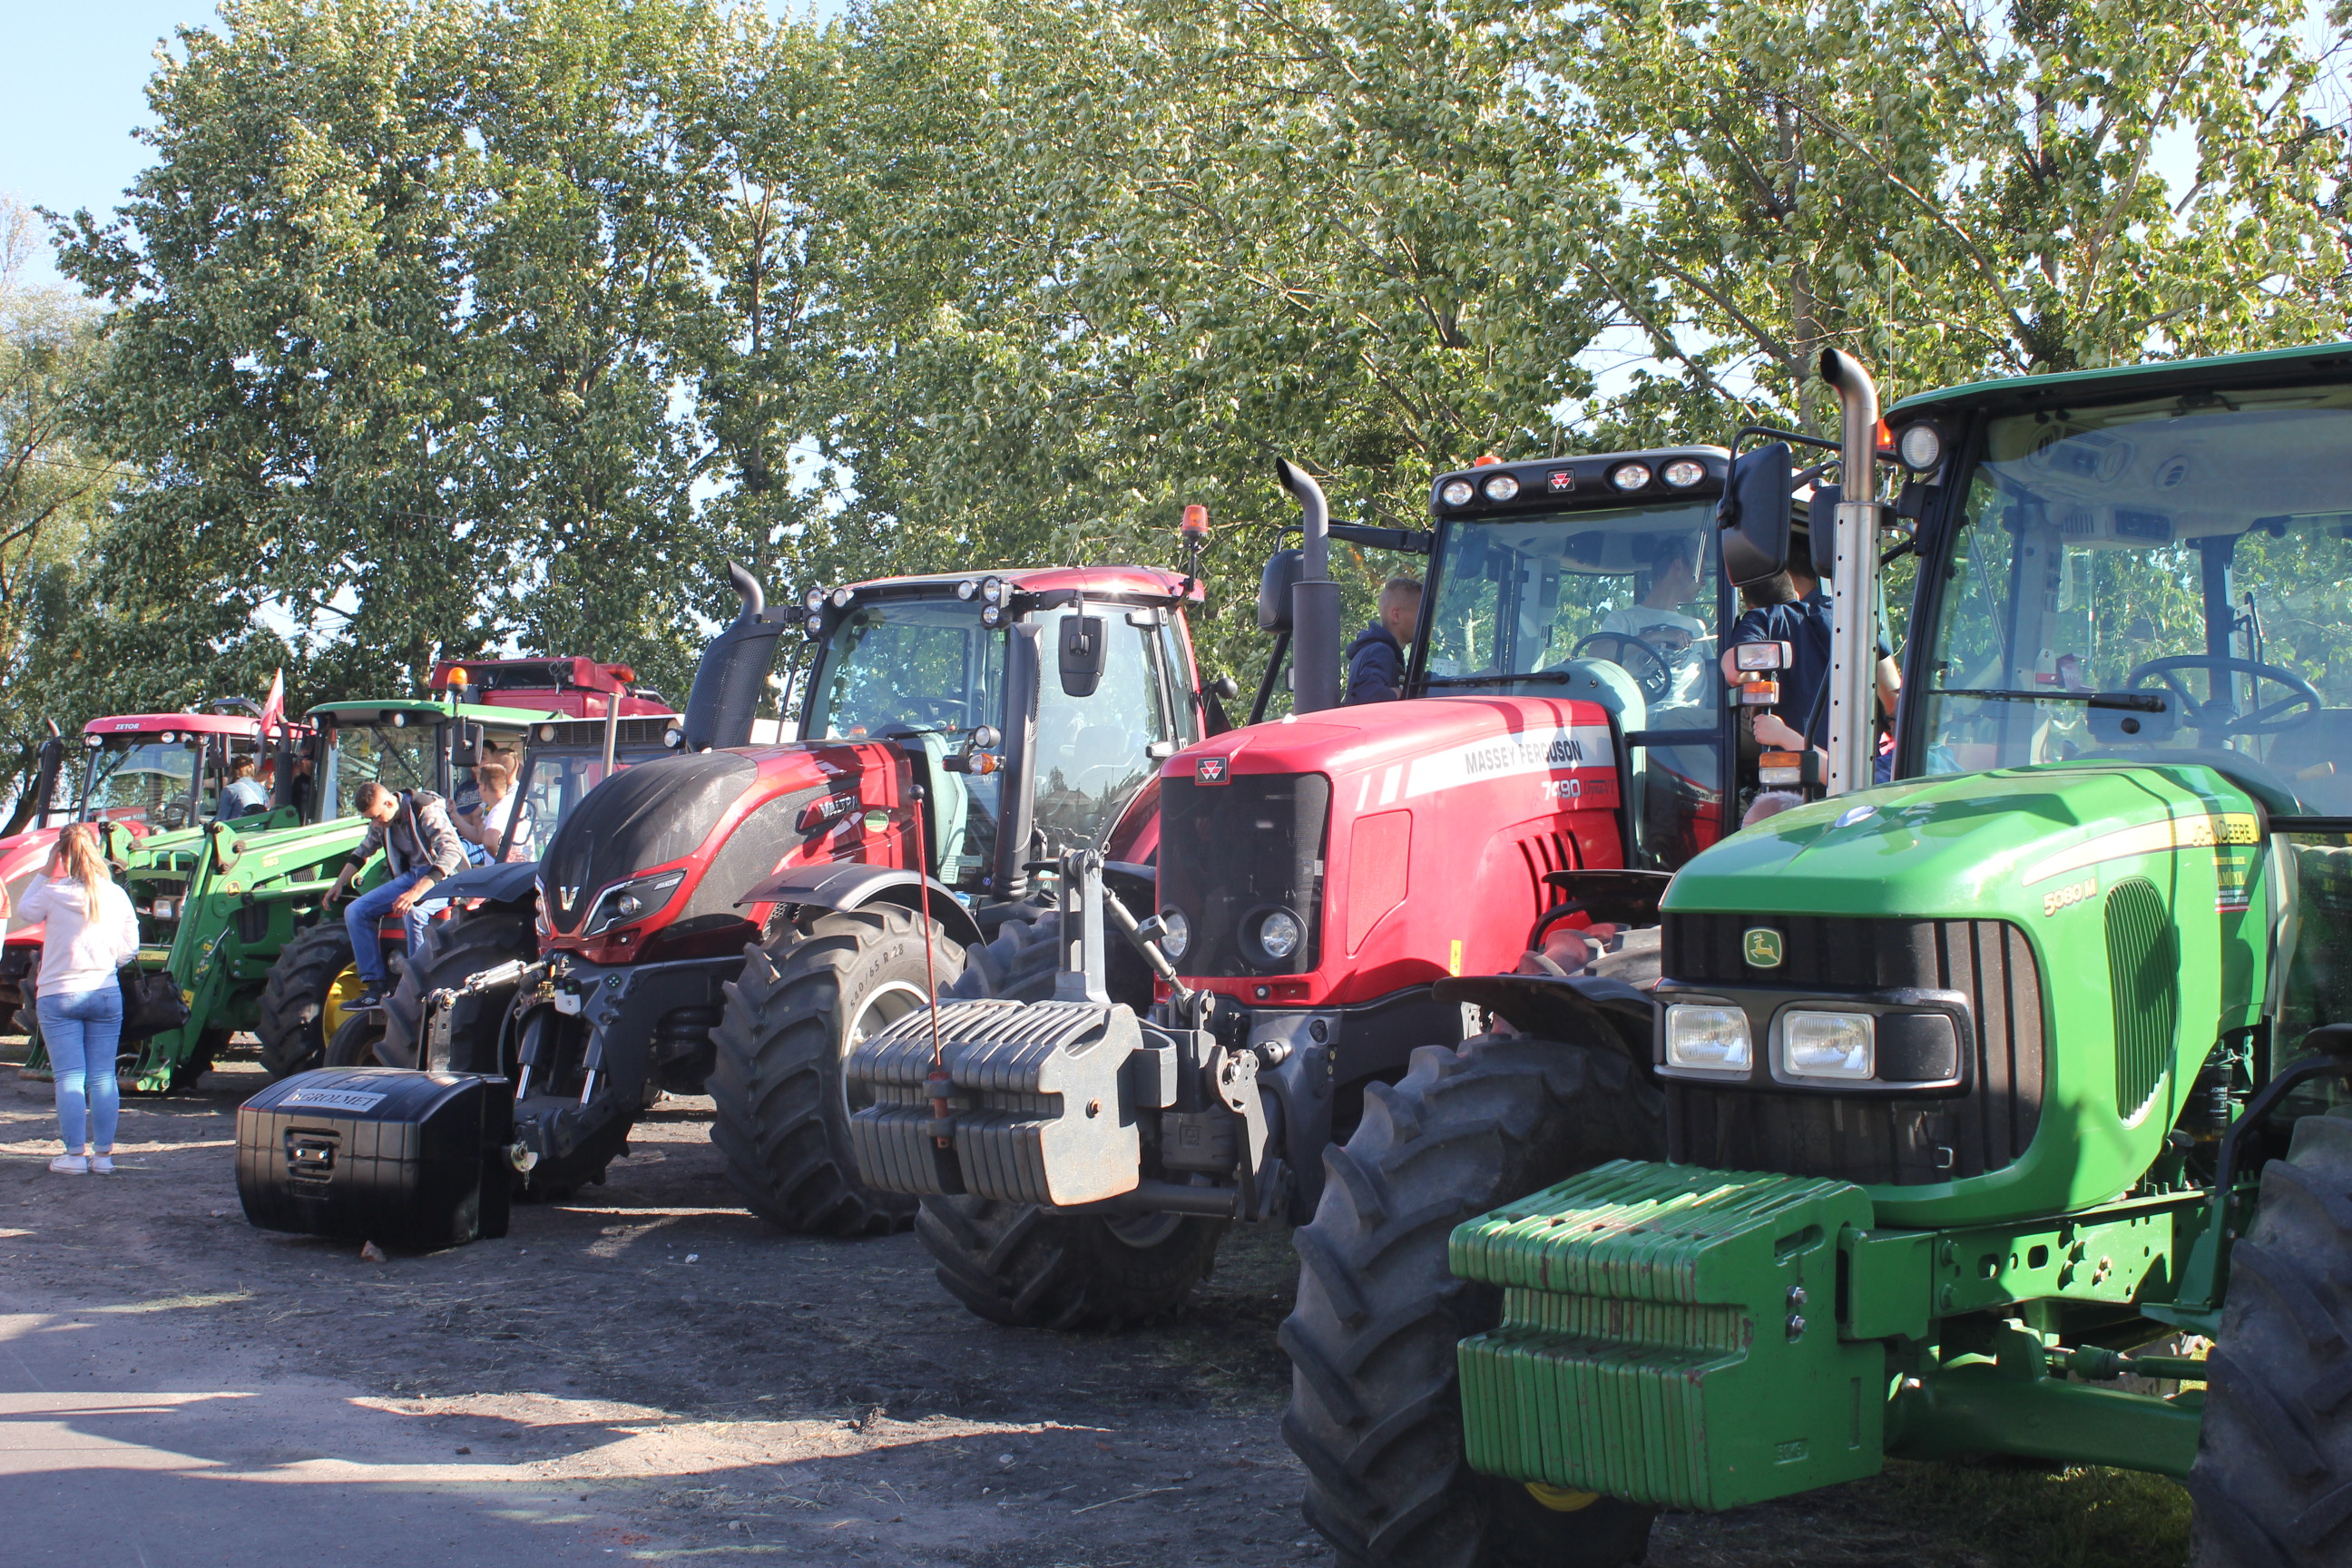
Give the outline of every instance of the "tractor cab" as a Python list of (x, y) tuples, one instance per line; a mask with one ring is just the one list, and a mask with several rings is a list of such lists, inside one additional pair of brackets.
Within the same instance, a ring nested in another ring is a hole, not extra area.
[(2282, 816), (2352, 816), (2352, 384), (2255, 386), (2229, 394), (2167, 388), (2158, 374), (2150, 392), (2094, 402), (2077, 389), (2052, 387), (2019, 405), (1971, 408), (1950, 395), (1892, 413), (1916, 448), (1939, 461), (1922, 487), (1948, 490), (1930, 541), (1943, 569), (1921, 610), (1928, 633), (1907, 730), (1909, 775), (1935, 775), (2092, 759), (2211, 766)]
[(263, 737), (257, 717), (216, 712), (111, 716), (89, 722), (82, 737), (85, 756), (75, 813), (78, 821), (130, 826), (151, 832), (168, 832), (216, 820), (236, 763), (252, 760), (266, 788), (279, 775), (278, 736)]
[(1161, 758), (1200, 738), (1209, 719), (1176, 605), (1199, 600), (1200, 589), (1171, 571), (1127, 568), (1037, 568), (982, 575), (908, 577), (807, 592), (805, 628), (815, 653), (806, 679), (800, 734), (808, 742), (897, 741), (919, 758), (928, 799), (926, 858), (940, 881), (966, 900), (1024, 885), (1024, 863), (1049, 858), (1127, 822), (1113, 842), (1115, 859), (1150, 859), (1150, 789)]
[(611, 723), (602, 719), (557, 719), (543, 721), (530, 728), (522, 764), (512, 787), (519, 799), (494, 858), (499, 863), (530, 862), (587, 793), (612, 774), (642, 763), (675, 754), (683, 744), (683, 732), (674, 714), (626, 717)]
[(1633, 864), (1671, 868), (1718, 837), (1737, 735), (1717, 663), (1720, 634), (1736, 614), (1732, 591), (1722, 571), (1716, 513), (1728, 468), (1728, 454), (1719, 447), (1697, 447), (1527, 463), (1492, 464), (1439, 476), (1431, 493), (1436, 529), (1419, 633), (1407, 675), (1407, 695), (1574, 697), (1597, 702), (1610, 713), (1622, 743)]

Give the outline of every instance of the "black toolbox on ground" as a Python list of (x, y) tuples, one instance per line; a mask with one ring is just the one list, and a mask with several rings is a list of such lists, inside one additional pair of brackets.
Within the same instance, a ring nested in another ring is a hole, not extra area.
[(504, 1236), (508, 1231), (511, 1183), (508, 1151), (513, 1141), (512, 1084), (502, 1077), (362, 1067), (304, 1071), (270, 1085), (242, 1104), (237, 1113), (237, 1187), (247, 1219), (259, 1228), (374, 1241), (381, 1246), (422, 1250)]

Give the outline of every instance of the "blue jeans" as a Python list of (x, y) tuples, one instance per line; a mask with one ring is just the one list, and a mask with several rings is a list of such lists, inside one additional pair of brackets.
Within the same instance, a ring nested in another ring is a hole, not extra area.
[(123, 1016), (120, 984), (110, 978), (98, 988), (77, 994), (38, 993), (35, 1008), (53, 1072), (56, 1105), (62, 1136), (68, 1153), (81, 1152), (88, 1141), (102, 1152), (112, 1149), (119, 1118), (120, 1095), (115, 1068)]
[[(344, 919), (352, 943), (356, 965), (364, 984), (380, 992), (389, 989), (389, 978), (378, 936), (378, 927), (395, 901), (426, 874), (421, 868), (406, 872), (358, 897), (348, 905)], [(429, 916), (416, 905), (412, 905), (404, 918), (406, 932), (405, 951), (413, 952), (425, 930)]]

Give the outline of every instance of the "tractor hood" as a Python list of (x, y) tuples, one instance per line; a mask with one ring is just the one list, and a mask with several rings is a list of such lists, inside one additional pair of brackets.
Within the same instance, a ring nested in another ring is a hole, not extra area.
[[(1676, 874), (1663, 902), (1664, 993), (1728, 996), (1748, 1013), (1759, 1056), (1742, 1078), (1675, 1082), (1671, 1115), (1683, 1148), (1726, 1146), (1706, 1163), (1854, 1181), (1871, 1192), (1880, 1225), (1936, 1225), (1998, 1220), (2108, 1202), (2147, 1170), (2216, 1039), (2258, 1021), (2268, 973), (2272, 869), (2262, 806), (2216, 771), (2198, 764), (2069, 763), (1908, 782), (1797, 808), (1706, 849)], [(1844, 1085), (1788, 1085), (1775, 1020), (1783, 1006), (1943, 1011), (1955, 1020), (1958, 1051), (1937, 1074), (1904, 1068)]]
[(2263, 836), (2263, 815), (2251, 796), (2207, 766), (2053, 764), (1906, 782), (1801, 806), (1736, 834), (1697, 856), (1676, 875), (1662, 906), (1666, 912), (1783, 910), (1804, 915), (1952, 919), (2006, 918), (2036, 924), (2127, 876), (2147, 876), (2167, 890), (2214, 884), (2216, 863), (2236, 861), (2235, 889), (2242, 893), (2245, 849)]

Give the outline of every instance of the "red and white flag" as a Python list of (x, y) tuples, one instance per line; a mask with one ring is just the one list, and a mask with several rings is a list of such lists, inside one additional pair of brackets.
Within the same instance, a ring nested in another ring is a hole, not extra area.
[(273, 674), (273, 680), (262, 707), (259, 722), (261, 736), (268, 737), (278, 728), (283, 725), (285, 714), (285, 695), (282, 668)]

